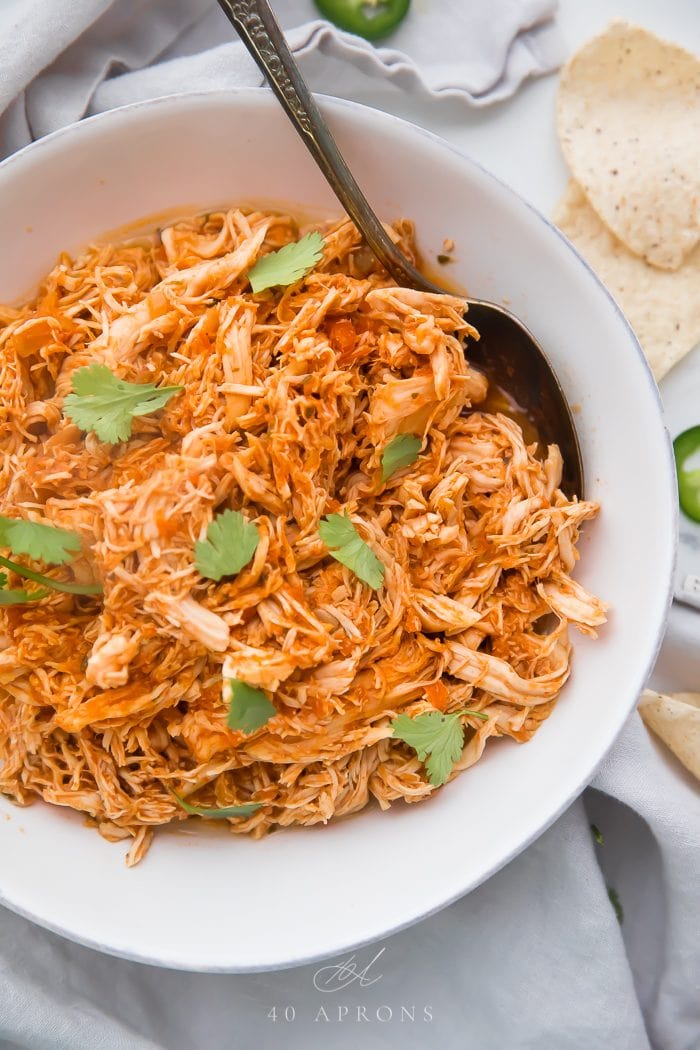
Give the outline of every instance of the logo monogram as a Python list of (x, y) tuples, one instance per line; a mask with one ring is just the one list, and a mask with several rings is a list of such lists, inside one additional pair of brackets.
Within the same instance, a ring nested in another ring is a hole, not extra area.
[(382, 947), (378, 952), (363, 969), (359, 969), (359, 964), (354, 953), (343, 962), (335, 963), (320, 968), (314, 973), (313, 984), (318, 991), (325, 993), (333, 993), (344, 989), (356, 982), (364, 989), (382, 980), (382, 973), (370, 977), (370, 970), (387, 949)]

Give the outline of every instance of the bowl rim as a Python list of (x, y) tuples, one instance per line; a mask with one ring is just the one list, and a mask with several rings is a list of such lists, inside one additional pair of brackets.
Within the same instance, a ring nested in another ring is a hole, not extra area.
[[(275, 972), (331, 958), (342, 952), (349, 952), (392, 936), (428, 918), (454, 903), (488, 880), (533, 843), (571, 806), (589, 784), (615, 744), (653, 668), (665, 636), (673, 595), (673, 581), (677, 556), (679, 511), (678, 507), (675, 465), (670, 434), (665, 421), (661, 395), (650, 366), (629, 323), (615, 299), (580, 252), (548, 217), (510, 185), (460, 148), (428, 129), (393, 113), (359, 102), (314, 92), (322, 110), (332, 114), (334, 110), (379, 116), (410, 131), (475, 169), (525, 207), (563, 243), (602, 291), (625, 330), (643, 368), (662, 431), (666, 452), (668, 494), (672, 528), (665, 540), (665, 561), (670, 561), (664, 601), (659, 608), (653, 643), (634, 678), (630, 707), (619, 705), (614, 731), (602, 752), (588, 764), (577, 785), (549, 813), (534, 830), (478, 876), (470, 878), (460, 890), (427, 909), (417, 908), (410, 917), (349, 943), (345, 941), (329, 948), (271, 964), (253, 965), (228, 965), (187, 962), (185, 955), (169, 958), (109, 945), (49, 920), (12, 900), (0, 884), (0, 904), (33, 923), (73, 942), (108, 955), (151, 966), (188, 972), (225, 973)], [(174, 92), (134, 102), (85, 117), (64, 126), (26, 145), (0, 161), (0, 179), (6, 170), (24, 161), (28, 154), (34, 158), (63, 139), (89, 135), (93, 127), (149, 110), (167, 109), (194, 102), (261, 103), (273, 109), (280, 106), (270, 90), (263, 86)]]

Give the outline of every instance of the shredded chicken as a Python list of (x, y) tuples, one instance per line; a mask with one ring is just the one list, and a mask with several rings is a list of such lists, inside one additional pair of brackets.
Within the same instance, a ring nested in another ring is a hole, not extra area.
[[(257, 258), (299, 237), (297, 225), (287, 216), (230, 210), (182, 221), (150, 239), (93, 246), (75, 260), (63, 255), (26, 308), (0, 310), (0, 512), (42, 520), (80, 533), (83, 552), (62, 574), (104, 583), (104, 595), (82, 597), (53, 591), (41, 601), (0, 608), (0, 791), (23, 805), (42, 799), (80, 811), (109, 840), (131, 839), (128, 864), (143, 858), (156, 827), (187, 818), (172, 791), (205, 808), (259, 802), (253, 815), (230, 820), (231, 830), (259, 836), (278, 826), (309, 825), (360, 810), (374, 797), (385, 809), (394, 799), (416, 802), (435, 792), (415, 751), (392, 735), (391, 719), (430, 710), (483, 712), (487, 721), (465, 715), (465, 746), (453, 776), (479, 759), (490, 736), (527, 740), (548, 715), (570, 671), (569, 624), (591, 635), (605, 621), (604, 605), (571, 579), (580, 525), (599, 511), (596, 503), (567, 499), (559, 488), (563, 463), (557, 447), (540, 456), (511, 417), (488, 409), (486, 380), (469, 365), (470, 328), (462, 299), (395, 288), (347, 219), (327, 228), (322, 261), (297, 284), (252, 295), (245, 273)], [(105, 363), (123, 380), (183, 386), (184, 391), (160, 412), (135, 418), (131, 439), (113, 447), (78, 429), (61, 411), (76, 367)], [(253, 559), (239, 574), (214, 582), (198, 574), (192, 553), (215, 512), (242, 509), (261, 537)], [(384, 585), (374, 591), (330, 556), (318, 533), (320, 518), (344, 509), (385, 568)], [(248, 736), (227, 726), (230, 677), (267, 691), (278, 713)], [(404, 432), (423, 440), (419, 460), (382, 483), (380, 457), (388, 441)], [(414, 257), (411, 225), (402, 221), (392, 231), (404, 251)]]

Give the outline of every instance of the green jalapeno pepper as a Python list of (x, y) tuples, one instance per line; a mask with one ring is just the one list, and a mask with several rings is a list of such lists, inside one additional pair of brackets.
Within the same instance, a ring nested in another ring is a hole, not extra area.
[(315, 0), (316, 5), (322, 14), (342, 29), (370, 40), (378, 39), (390, 33), (404, 18), (410, 8), (410, 0)]
[(678, 482), (679, 498), (680, 505), (685, 514), (694, 521), (700, 523), (700, 469), (687, 470), (684, 465), (694, 453), (700, 451), (700, 426), (695, 426), (680, 434), (674, 441), (673, 445)]

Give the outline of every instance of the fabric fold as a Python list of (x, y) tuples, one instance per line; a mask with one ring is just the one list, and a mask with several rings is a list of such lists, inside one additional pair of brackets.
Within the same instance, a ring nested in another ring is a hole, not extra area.
[[(0, 11), (0, 157), (84, 115), (151, 97), (191, 90), (263, 85), (262, 76), (214, 0), (53, 0), (49, 6), (36, 0), (4, 0), (9, 6)], [(466, 5), (460, 0), (440, 0), (440, 4), (415, 2), (409, 16), (379, 47), (322, 21), (312, 0), (280, 0), (274, 5), (295, 54), (314, 91), (351, 97), (368, 77), (387, 81), (403, 92), (422, 94), (434, 99), (457, 98), (472, 106), (484, 106), (509, 97), (526, 78), (556, 70), (564, 56), (563, 42), (553, 19), (557, 0), (502, 0)], [(26, 122), (17, 119), (24, 109)]]

